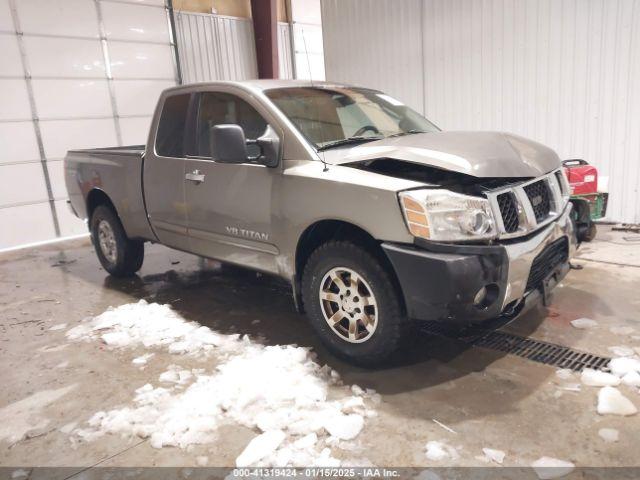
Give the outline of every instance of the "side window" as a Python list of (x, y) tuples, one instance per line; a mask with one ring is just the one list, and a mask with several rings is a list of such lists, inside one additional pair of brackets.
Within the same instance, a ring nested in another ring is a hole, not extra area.
[(181, 94), (172, 96), (166, 98), (160, 117), (156, 139), (156, 143), (155, 147), (158, 155), (168, 157), (184, 157), (184, 143), (185, 129), (190, 98), (191, 94)]
[[(210, 156), (209, 131), (212, 126), (223, 124), (236, 124), (242, 127), (247, 139), (257, 139), (265, 133), (267, 123), (261, 115), (250, 105), (245, 101), (234, 95), (223, 93), (212, 93), (201, 93), (198, 114), (196, 141), (197, 156)], [(261, 149), (256, 145), (248, 145), (249, 156), (258, 156)]]

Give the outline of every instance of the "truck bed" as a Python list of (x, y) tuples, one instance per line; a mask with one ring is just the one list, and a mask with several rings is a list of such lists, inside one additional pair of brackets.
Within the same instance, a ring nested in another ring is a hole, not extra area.
[(143, 195), (142, 176), (145, 145), (131, 145), (127, 146), (69, 150), (65, 158), (65, 179), (72, 208), (80, 218), (89, 220), (92, 198), (103, 193), (114, 202), (114, 206), (125, 229), (130, 237), (151, 240), (155, 239), (147, 218)]

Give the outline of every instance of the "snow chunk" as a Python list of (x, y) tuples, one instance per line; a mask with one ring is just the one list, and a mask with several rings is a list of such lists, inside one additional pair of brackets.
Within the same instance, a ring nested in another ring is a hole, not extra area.
[(236, 467), (246, 467), (253, 464), (276, 451), (287, 435), (281, 430), (274, 430), (263, 433), (254, 438), (237, 458), (236, 463)]
[(64, 329), (67, 327), (67, 323), (62, 323), (53, 326), (48, 329), (50, 331), (56, 331)]
[(580, 319), (575, 319), (570, 322), (572, 326), (578, 329), (586, 329), (595, 327), (599, 324), (596, 321), (588, 318), (578, 318)]
[(557, 478), (565, 476), (572, 472), (576, 466), (573, 463), (566, 461), (544, 456), (533, 462), (531, 465), (534, 470), (540, 479), (544, 480)]
[(585, 368), (582, 372), (581, 376), (581, 380), (583, 384), (590, 386), (602, 387), (607, 386), (616, 386), (620, 384), (620, 379), (616, 376), (612, 374), (605, 372), (588, 368)]
[(632, 348), (624, 346), (611, 346), (613, 347), (608, 347), (608, 350), (614, 355), (618, 357), (629, 357), (634, 355), (634, 351)]
[(607, 386), (600, 389), (598, 396), (597, 413), (601, 415), (611, 414), (625, 416), (633, 415), (637, 413), (637, 409), (632, 402), (628, 399), (617, 389), (613, 387)]
[(614, 358), (609, 362), (608, 367), (615, 376), (621, 377), (632, 371), (640, 372), (640, 360), (633, 358), (623, 357), (618, 358)]
[(363, 416), (356, 414), (345, 415), (341, 414), (329, 418), (323, 423), (323, 427), (333, 436), (343, 440), (349, 440), (355, 438), (360, 432), (363, 427), (364, 421)]
[(640, 387), (640, 375), (638, 372), (634, 371), (630, 371), (622, 377), (622, 383), (629, 386), (636, 387)]
[(147, 364), (148, 360), (154, 356), (154, 353), (148, 353), (141, 356), (137, 357), (132, 360), (132, 364), (137, 365), (143, 365)]
[(438, 461), (448, 459), (457, 459), (459, 456), (456, 449), (448, 445), (443, 442), (435, 441), (429, 441), (425, 446), (426, 452), (425, 450), (426, 457), (430, 460), (434, 461)]
[(224, 351), (238, 347), (239, 335), (222, 335), (194, 322), (187, 322), (168, 306), (154, 303), (149, 304), (144, 299), (136, 303), (122, 305), (116, 308), (111, 308), (100, 315), (87, 319), (81, 324), (67, 331), (66, 336), (72, 340), (92, 341), (99, 338), (108, 345), (115, 348), (156, 347), (164, 347), (171, 353), (189, 354), (195, 356), (205, 356), (215, 348)]
[(66, 336), (73, 340), (102, 340), (113, 348), (155, 348), (205, 359), (215, 354), (214, 369), (187, 369), (173, 364), (159, 376), (162, 387), (147, 384), (137, 389), (131, 405), (96, 413), (88, 420), (88, 428), (74, 431), (76, 435), (86, 442), (107, 434), (148, 438), (152, 447), (176, 446), (183, 448), (215, 441), (219, 426), (231, 423), (262, 431), (266, 436), (259, 435), (255, 445), (248, 445), (238, 462), (260, 466), (340, 466), (340, 461), (332, 456), (329, 440), (341, 441), (355, 438), (363, 428), (365, 418), (376, 414), (364, 403), (379, 401), (379, 395), (372, 390), (341, 388), (343, 396), (334, 396), (329, 400), (329, 388), (339, 383), (339, 375), (329, 367), (318, 365), (310, 349), (290, 345), (280, 346), (266, 346), (253, 342), (245, 336), (219, 334), (195, 323), (186, 321), (166, 305), (150, 304), (143, 301), (110, 310), (68, 331)]
[(613, 442), (617, 442), (619, 439), (619, 434), (618, 430), (610, 428), (603, 428), (598, 431), (598, 435), (606, 442), (612, 443)]
[(488, 459), (498, 464), (502, 464), (504, 460), (505, 456), (505, 452), (504, 451), (488, 448), (483, 448), (482, 450), (484, 454), (487, 458)]

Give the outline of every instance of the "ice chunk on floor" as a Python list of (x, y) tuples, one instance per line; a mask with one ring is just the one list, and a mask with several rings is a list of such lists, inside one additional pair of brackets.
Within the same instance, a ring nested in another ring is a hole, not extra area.
[(597, 413), (601, 415), (611, 414), (614, 415), (627, 416), (637, 414), (637, 407), (617, 389), (614, 387), (606, 386), (601, 389), (598, 394)]
[(236, 467), (247, 467), (253, 464), (276, 451), (276, 450), (284, 440), (286, 438), (286, 434), (281, 430), (274, 430), (265, 432), (251, 440), (240, 455), (236, 458)]
[(443, 442), (435, 441), (428, 441), (425, 446), (425, 454), (428, 459), (434, 461), (439, 461), (449, 459), (457, 459), (459, 456), (456, 449), (450, 446)]
[(640, 360), (634, 358), (622, 357), (612, 359), (609, 363), (608, 367), (615, 376), (621, 377), (632, 371), (640, 372)]
[(575, 468), (575, 465), (571, 462), (558, 459), (551, 457), (543, 456), (531, 464), (538, 477), (543, 480), (558, 478), (565, 476), (572, 472)]
[(614, 355), (618, 357), (629, 357), (634, 355), (634, 349), (629, 347), (623, 346), (612, 346), (607, 349)]
[(137, 357), (132, 360), (132, 364), (137, 365), (143, 365), (147, 364), (148, 360), (152, 358), (154, 355), (154, 353), (147, 353), (143, 355), (138, 357)]
[(581, 381), (584, 385), (591, 386), (601, 387), (608, 386), (616, 386), (620, 384), (620, 378), (610, 373), (605, 372), (588, 368), (585, 368), (582, 372), (581, 377)]
[(342, 440), (349, 440), (355, 438), (360, 432), (364, 424), (364, 420), (362, 416), (357, 414), (350, 414), (346, 415), (342, 414), (331, 416), (324, 421), (323, 426), (329, 433), (331, 436), (336, 437)]
[(580, 319), (575, 319), (570, 322), (572, 326), (578, 329), (586, 329), (595, 327), (599, 324), (596, 321), (588, 318), (578, 318)]
[(498, 464), (502, 464), (504, 460), (505, 456), (505, 452), (500, 450), (488, 448), (483, 448), (482, 450), (485, 456), (490, 460)]
[(639, 373), (635, 371), (631, 371), (624, 375), (621, 380), (623, 384), (634, 387), (640, 387), (640, 373)]
[(619, 433), (617, 429), (609, 428), (602, 428), (598, 431), (598, 435), (606, 442), (612, 443), (613, 442), (617, 442), (619, 439)]

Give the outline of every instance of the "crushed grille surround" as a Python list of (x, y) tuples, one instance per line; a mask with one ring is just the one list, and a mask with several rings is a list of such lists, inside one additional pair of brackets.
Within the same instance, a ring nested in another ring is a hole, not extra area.
[(530, 234), (557, 219), (565, 210), (569, 201), (569, 187), (561, 168), (557, 169), (545, 175), (504, 188), (487, 191), (485, 195), (489, 201), (494, 215), (499, 239), (515, 238)]

